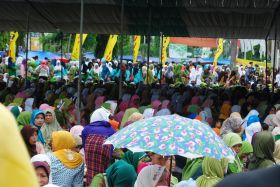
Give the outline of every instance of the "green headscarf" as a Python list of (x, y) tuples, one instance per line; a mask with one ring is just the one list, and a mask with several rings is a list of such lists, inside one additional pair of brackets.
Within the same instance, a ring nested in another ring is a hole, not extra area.
[(203, 158), (198, 158), (188, 161), (183, 169), (182, 174), (182, 180), (189, 180), (196, 172), (202, 165)]
[(25, 112), (21, 112), (17, 118), (17, 121), (19, 129), (21, 130), (25, 125), (29, 125), (30, 123), (32, 113), (28, 111), (23, 111)]
[(4, 103), (5, 106), (7, 106), (12, 102), (13, 96), (12, 94), (7, 94), (9, 95), (6, 95)]
[[(231, 148), (236, 145), (241, 144), (242, 146), (242, 140), (240, 136), (238, 134), (234, 133), (229, 133), (225, 135), (223, 139), (226, 145), (230, 147)], [(242, 171), (242, 164), (237, 154), (235, 157), (234, 163), (230, 163), (228, 167), (228, 173), (238, 173)]]
[(133, 187), (137, 177), (137, 173), (136, 172), (138, 163), (140, 159), (144, 154), (145, 153), (132, 153), (131, 151), (127, 151), (129, 152), (126, 152), (124, 157), (123, 159), (118, 161), (113, 164), (106, 170), (107, 180), (109, 187)]
[(144, 152), (140, 152), (134, 153), (131, 151), (127, 151), (124, 155), (124, 156), (125, 157), (121, 158), (129, 164), (133, 165), (135, 169), (135, 171), (137, 171), (138, 163), (141, 157), (142, 157), (146, 154)]
[(14, 115), (15, 119), (17, 119), (18, 115), (19, 117), (20, 111), (18, 106), (15, 106), (10, 109), (12, 110), (10, 110), (13, 115)]
[(238, 154), (239, 158), (240, 158), (242, 154), (249, 154), (253, 152), (253, 148), (251, 144), (247, 141), (243, 141), (242, 144), (240, 151)]
[(127, 121), (128, 123), (128, 118), (135, 112), (139, 112), (139, 110), (135, 108), (130, 108), (126, 110), (123, 117), (121, 123), (120, 128), (121, 130), (126, 123)]
[(205, 157), (202, 163), (202, 165), (203, 175), (196, 179), (196, 186), (199, 187), (211, 187), (215, 185), (217, 183), (224, 178), (224, 169), (227, 165), (228, 161), (226, 159), (218, 160), (213, 158)]
[(254, 160), (251, 161), (249, 165), (249, 170), (254, 170), (254, 169), (271, 167), (275, 162), (273, 155), (274, 150), (275, 148), (275, 144), (274, 139), (271, 133), (266, 131), (263, 131), (256, 134), (252, 141), (253, 149)]
[(229, 133), (225, 135), (223, 139), (226, 145), (231, 148), (236, 145), (241, 144), (242, 144), (242, 140), (240, 136), (238, 134), (234, 133)]
[(14, 104), (15, 102), (16, 106), (21, 106), (23, 102), (24, 99), (22, 98), (15, 98), (13, 101)]

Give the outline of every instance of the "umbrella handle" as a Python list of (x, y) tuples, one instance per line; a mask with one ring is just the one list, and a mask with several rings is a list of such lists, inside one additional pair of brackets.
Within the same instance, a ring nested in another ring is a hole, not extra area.
[(173, 156), (171, 156), (170, 161), (170, 165), (169, 178), (169, 186), (171, 186), (171, 182), (172, 172), (172, 162)]

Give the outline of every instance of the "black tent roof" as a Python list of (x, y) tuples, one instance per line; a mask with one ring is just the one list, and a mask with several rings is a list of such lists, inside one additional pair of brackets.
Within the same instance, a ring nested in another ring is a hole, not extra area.
[[(125, 4), (124, 15), (124, 34), (135, 34), (144, 35), (148, 34), (149, 12), (149, 6), (151, 9), (151, 35), (157, 35), (161, 32), (166, 35), (171, 36), (204, 37), (210, 37), (215, 38), (219, 37), (228, 38), (241, 38), (264, 39), (269, 32), (271, 37), (274, 38), (274, 24), (276, 19), (280, 32), (280, 14), (279, 10), (280, 0), (124, 0)], [(30, 31), (37, 32), (55, 32), (59, 29), (65, 33), (78, 33), (80, 24), (80, 0), (0, 0), (0, 30), (5, 31), (9, 31), (13, 30), (20, 31), (25, 31), (27, 22), (28, 8), (30, 11)], [(84, 33), (109, 34), (120, 34), (121, 26), (121, 0), (84, 0), (85, 4), (84, 13)]]

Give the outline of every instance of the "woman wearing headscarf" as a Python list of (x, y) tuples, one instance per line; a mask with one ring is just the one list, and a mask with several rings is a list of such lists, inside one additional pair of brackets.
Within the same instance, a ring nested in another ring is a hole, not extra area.
[[(44, 162), (48, 164), (49, 168), (51, 168), (51, 162), (49, 158), (46, 154), (38, 154), (34, 156), (30, 159), (31, 163), (36, 162)], [(49, 176), (49, 180), (48, 184), (52, 184), (52, 174), (50, 171)]]
[(32, 164), (35, 170), (37, 177), (39, 183), (41, 187), (42, 187), (49, 184), (50, 168), (50, 167), (46, 162), (38, 161), (34, 161), (36, 162), (32, 162)]
[(230, 117), (231, 110), (231, 106), (228, 102), (224, 102), (220, 110), (219, 120), (220, 119), (225, 120), (229, 117)]
[(202, 175), (202, 164), (203, 158), (195, 158), (197, 159), (188, 160), (184, 168), (183, 167), (182, 176), (182, 180), (185, 180), (186, 181), (190, 179), (191, 178), (195, 180), (200, 176)]
[(23, 111), (25, 112), (21, 112), (17, 118), (17, 123), (20, 130), (26, 125), (29, 125), (31, 120), (32, 113), (28, 111)]
[(243, 171), (246, 171), (248, 168), (248, 160), (251, 153), (253, 153), (253, 148), (251, 144), (247, 141), (243, 141), (242, 144), (241, 148), (240, 149), (240, 153), (239, 151), (238, 156), (241, 162), (243, 167)]
[(250, 160), (249, 166), (249, 170), (253, 170), (258, 169), (271, 167), (276, 164), (273, 156), (273, 153), (275, 149), (275, 143), (273, 137), (271, 133), (266, 131), (263, 131), (258, 133), (253, 137), (252, 143), (253, 147), (253, 156)]
[(280, 140), (277, 140), (275, 143), (275, 149), (273, 154), (274, 158), (274, 159), (277, 165), (278, 164), (279, 166), (280, 162)]
[(152, 165), (145, 167), (139, 174), (135, 183), (134, 187), (149, 187), (164, 186), (168, 186), (168, 181), (166, 181), (167, 173), (166, 168), (162, 166), (158, 165)]
[(203, 175), (196, 179), (196, 186), (199, 187), (213, 187), (213, 186), (224, 178), (224, 172), (228, 165), (228, 160), (226, 159), (218, 160), (214, 158), (206, 157), (205, 157), (202, 163), (202, 167)]
[(242, 126), (244, 127), (242, 128), (246, 128), (247, 126), (247, 122), (250, 116), (259, 116), (259, 112), (258, 111), (253, 109), (253, 110), (250, 111), (244, 119), (244, 122)]
[(239, 116), (231, 116), (223, 122), (221, 129), (221, 135), (224, 136), (229, 133), (231, 132), (236, 133), (240, 133), (242, 129), (242, 123), (243, 121), (239, 113), (238, 112)]
[(242, 141), (240, 136), (238, 134), (234, 133), (227, 133), (223, 138), (224, 141), (227, 146), (230, 147), (235, 154), (235, 159), (233, 163), (229, 163), (228, 172), (228, 174), (234, 173), (238, 173), (242, 171), (242, 164), (237, 154), (240, 152), (240, 149), (242, 145)]
[(33, 110), (31, 118), (31, 123), (30, 121), (31, 126), (36, 127), (37, 129), (38, 141), (40, 141), (44, 146), (46, 142), (47, 141), (45, 141), (41, 131), (41, 127), (42, 127), (45, 121), (45, 116), (43, 111), (39, 110)]
[(133, 153), (129, 151), (125, 153), (124, 157), (120, 160), (111, 165), (106, 171), (108, 186), (111, 187), (133, 187), (137, 177), (137, 173), (136, 173), (140, 160), (145, 154), (144, 152)]
[(21, 134), (23, 138), (29, 154), (30, 156), (31, 157), (37, 154), (41, 154), (45, 153), (43, 146), (40, 142), (37, 141), (37, 130), (36, 128), (29, 125), (25, 125), (21, 130)]
[(56, 131), (58, 132), (53, 132), (52, 137), (52, 152), (47, 153), (51, 161), (52, 180), (53, 184), (63, 187), (73, 186), (82, 187), (83, 185), (84, 166), (82, 156), (78, 153), (71, 150), (76, 147), (76, 143), (74, 138), (70, 132), (64, 131)]
[(244, 139), (248, 141), (250, 143), (252, 142), (252, 138), (254, 135), (255, 134), (261, 131), (262, 131), (262, 126), (261, 124), (258, 116), (253, 116), (255, 115), (251, 116), (250, 116), (247, 122), (247, 127), (245, 129)]
[(41, 63), (35, 70), (39, 75), (39, 79), (42, 79), (47, 80), (50, 74), (48, 64), (49, 63), (45, 60), (44, 59)]
[(13, 106), (10, 110), (13, 115), (14, 115), (14, 116), (16, 120), (22, 110), (22, 108), (18, 106)]
[(40, 130), (42, 133), (44, 139), (46, 143), (44, 147), (45, 147), (46, 152), (47, 151), (51, 150), (50, 143), (52, 136), (52, 134), (53, 132), (62, 130), (62, 129), (56, 118), (56, 116), (54, 110), (50, 109), (46, 109), (48, 110), (45, 110), (45, 122), (41, 128)]
[(138, 112), (135, 112), (131, 115), (130, 115), (125, 125), (123, 126), (125, 127), (137, 121), (144, 119), (144, 115)]
[(128, 121), (128, 119), (133, 113), (138, 112), (139, 114), (139, 110), (135, 108), (130, 108), (126, 110), (123, 117), (121, 123), (120, 128), (121, 130)]
[(22, 138), (18, 130), (16, 122), (14, 118), (10, 112), (1, 104), (0, 105), (0, 138), (1, 145), (0, 154), (1, 165), (0, 170), (0, 186), (19, 186), (38, 187), (38, 183), (36, 179), (36, 174), (29, 161), (28, 151), (27, 151)]
[(32, 112), (33, 108), (34, 98), (28, 98), (28, 100), (27, 98), (25, 102), (25, 106), (24, 110), (27, 111)]

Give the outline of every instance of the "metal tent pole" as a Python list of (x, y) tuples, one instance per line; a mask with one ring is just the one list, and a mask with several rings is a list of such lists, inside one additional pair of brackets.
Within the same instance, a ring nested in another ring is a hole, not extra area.
[(272, 92), (274, 96), (274, 92), (275, 76), (275, 70), (276, 56), (277, 40), (277, 18), (276, 16), (275, 23), (275, 33), (274, 40), (275, 38), (274, 47), (274, 56), (273, 65), (272, 76), (273, 74), (272, 79)]
[(26, 49), (25, 53), (26, 51), (26, 56), (25, 61), (26, 59), (25, 70), (25, 86), (27, 86), (27, 82), (28, 66), (28, 48), (29, 32), (29, 27), (30, 23), (29, 25), (30, 19), (30, 7), (28, 4), (27, 18), (26, 33), (26, 46), (25, 51)]
[(266, 88), (268, 85), (267, 74), (268, 70), (267, 72), (268, 62), (268, 57), (267, 59), (268, 55), (268, 45), (267, 44), (268, 40), (267, 42), (268, 38), (266, 36), (265, 41), (265, 47), (266, 53), (265, 57), (266, 61), (265, 72), (265, 80)]
[(124, 0), (122, 0), (121, 9), (121, 37), (120, 39), (121, 49), (119, 68), (120, 66), (119, 71), (120, 71), (119, 86), (119, 100), (122, 96), (122, 76), (124, 72), (122, 72), (122, 68), (123, 54), (123, 26), (124, 22), (123, 24), (124, 14)]
[(80, 114), (81, 106), (81, 97), (80, 99), (81, 91), (81, 76), (82, 60), (82, 47), (83, 31), (83, 25), (84, 9), (84, 0), (81, 0), (81, 5), (80, 22), (80, 49), (79, 64), (79, 68), (78, 72), (79, 76), (78, 81), (78, 99), (77, 97), (78, 105), (77, 118), (77, 122), (80, 126), (81, 122)]
[(148, 29), (148, 34), (147, 38), (148, 42), (147, 55), (147, 75), (146, 73), (147, 85), (148, 85), (150, 84), (149, 79), (149, 67), (150, 63), (149, 65), (150, 48), (151, 32), (151, 5), (149, 5), (149, 14)]
[(163, 35), (161, 31), (160, 34), (160, 52), (159, 57), (160, 69), (161, 67), (160, 72), (160, 81), (159, 79), (160, 86), (162, 83), (162, 70), (163, 66), (162, 61), (162, 55), (163, 51), (162, 53), (163, 43)]
[[(60, 32), (60, 38), (61, 52), (61, 60), (60, 58), (61, 64), (65, 65), (64, 64), (63, 62), (62, 64), (63, 50), (63, 34), (64, 33)], [(63, 79), (63, 70), (64, 66), (61, 66), (61, 82)]]

